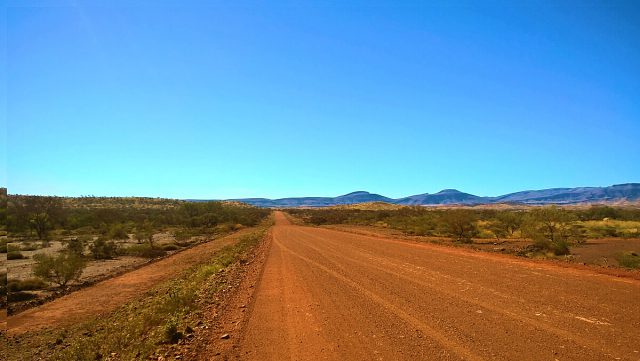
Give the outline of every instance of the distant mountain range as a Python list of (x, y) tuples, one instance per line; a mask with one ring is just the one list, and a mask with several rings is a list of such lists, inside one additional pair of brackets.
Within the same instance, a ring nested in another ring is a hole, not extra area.
[(640, 183), (629, 183), (603, 187), (554, 188), (550, 189), (522, 191), (495, 197), (482, 197), (452, 189), (446, 189), (433, 194), (426, 193), (397, 199), (389, 198), (384, 196), (363, 191), (354, 192), (336, 197), (301, 197), (276, 199), (256, 198), (234, 199), (229, 201), (238, 201), (260, 207), (320, 207), (371, 202), (384, 202), (401, 205), (451, 205), (455, 204), (468, 205), (491, 204), (499, 203), (539, 205), (546, 204), (604, 203), (626, 201), (640, 201)]

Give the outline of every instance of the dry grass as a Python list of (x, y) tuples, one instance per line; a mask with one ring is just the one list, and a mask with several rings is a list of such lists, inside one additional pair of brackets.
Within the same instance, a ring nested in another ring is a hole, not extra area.
[(631, 234), (640, 232), (640, 221), (631, 221), (613, 220), (605, 219), (607, 220), (589, 221), (578, 222), (585, 226), (589, 230), (591, 230), (608, 227), (612, 227), (622, 235), (627, 234)]
[(215, 282), (213, 276), (239, 260), (262, 240), (266, 232), (267, 226), (242, 238), (235, 245), (222, 248), (210, 262), (192, 267), (175, 278), (157, 287), (142, 298), (127, 304), (110, 314), (69, 328), (31, 333), (20, 336), (20, 342), (10, 345), (11, 353), (6, 356), (8, 360), (36, 359), (42, 356), (52, 360), (92, 360), (108, 358), (126, 360), (145, 359), (154, 354), (163, 343), (175, 342), (188, 325), (184, 323), (189, 315), (199, 310), (209, 300), (211, 295), (226, 285)]

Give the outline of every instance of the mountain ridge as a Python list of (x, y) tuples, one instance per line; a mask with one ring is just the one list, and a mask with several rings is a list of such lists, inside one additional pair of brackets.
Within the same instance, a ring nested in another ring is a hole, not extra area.
[(436, 193), (425, 193), (394, 199), (378, 194), (365, 191), (357, 191), (334, 197), (291, 197), (275, 199), (261, 198), (250, 198), (230, 199), (227, 201), (238, 201), (261, 207), (275, 208), (280, 207), (321, 207), (372, 202), (383, 202), (400, 205), (452, 205), (456, 204), (465, 205), (472, 205), (506, 203), (535, 205), (558, 204), (595, 203), (628, 201), (640, 201), (640, 183), (626, 183), (602, 187), (552, 188), (536, 190), (526, 190), (493, 197), (479, 196), (453, 189), (444, 189)]

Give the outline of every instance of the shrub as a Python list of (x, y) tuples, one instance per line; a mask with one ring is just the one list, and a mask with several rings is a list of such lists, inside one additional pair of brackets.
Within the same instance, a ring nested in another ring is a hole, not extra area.
[(627, 268), (636, 269), (640, 268), (640, 255), (634, 252), (624, 252), (619, 255), (618, 254), (617, 260), (620, 266)]
[(124, 225), (122, 224), (115, 224), (110, 227), (108, 234), (109, 238), (114, 239), (125, 240), (129, 238), (127, 231)]
[(148, 244), (135, 244), (123, 249), (122, 248), (122, 253), (131, 256), (147, 258), (154, 258), (163, 256), (167, 253), (162, 249), (153, 247)]
[(522, 225), (523, 219), (522, 215), (520, 213), (511, 211), (502, 211), (497, 214), (494, 221), (490, 225), (490, 229), (498, 239), (500, 238), (504, 238), (508, 236), (513, 237), (516, 231), (518, 231)]
[(36, 278), (31, 278), (33, 279), (21, 280), (14, 279), (7, 282), (7, 287), (9, 292), (15, 292), (24, 291), (37, 290), (42, 289), (47, 287), (47, 284), (40, 279)]
[(79, 279), (86, 265), (86, 260), (82, 257), (75, 254), (67, 253), (62, 253), (56, 256), (51, 256), (43, 254), (37, 254), (33, 257), (36, 262), (33, 266), (33, 272), (35, 276), (56, 284), (60, 286), (65, 286), (68, 282)]
[(152, 243), (153, 241), (153, 235), (151, 232), (147, 232), (142, 230), (138, 230), (135, 234), (135, 239), (139, 242), (137, 243), (147, 242)]
[(554, 255), (558, 256), (565, 255), (570, 255), (570, 250), (568, 241), (564, 240), (558, 240), (554, 242), (545, 243), (547, 242), (542, 241), (542, 243), (539, 241), (533, 244), (540, 248), (545, 249), (551, 251)]
[(84, 252), (85, 246), (84, 240), (79, 238), (68, 239), (62, 242), (65, 244), (65, 252), (82, 256)]
[(117, 256), (118, 250), (118, 246), (115, 242), (111, 241), (107, 241), (101, 237), (94, 241), (94, 243), (89, 247), (92, 255), (94, 259), (98, 260), (99, 259), (111, 259)]
[(32, 229), (36, 231), (37, 237), (41, 240), (45, 240), (48, 238), (49, 232), (52, 227), (49, 214), (45, 212), (39, 212), (41, 213), (36, 213), (32, 215), (29, 221), (29, 224)]
[(153, 229), (153, 225), (150, 221), (146, 220), (144, 222), (136, 226), (136, 230), (135, 237), (138, 241), (138, 243), (144, 242), (148, 242), (149, 244), (153, 246), (153, 237), (154, 233)]
[(186, 228), (182, 228), (173, 232), (173, 235), (176, 240), (181, 242), (188, 241), (190, 238), (199, 233), (197, 230), (193, 229)]
[(0, 253), (7, 253), (8, 249), (7, 251), (8, 246), (7, 248), (8, 243), (6, 239), (2, 239), (4, 240), (0, 240)]
[(540, 250), (548, 251), (552, 252), (556, 255), (566, 255), (570, 253), (569, 245), (573, 242), (580, 242), (583, 238), (583, 229), (580, 229), (573, 224), (576, 216), (556, 206), (550, 206), (531, 210), (527, 216), (524, 222), (522, 230), (524, 236), (533, 240), (534, 246)]
[(23, 259), (27, 258), (21, 252), (17, 251), (11, 251), (7, 253), (7, 260), (14, 260)]
[(178, 322), (176, 317), (171, 317), (166, 323), (164, 327), (164, 338), (166, 342), (171, 343), (176, 343), (182, 338), (183, 334), (178, 331)]
[(472, 243), (472, 238), (478, 234), (478, 229), (475, 223), (476, 217), (472, 211), (465, 209), (454, 209), (449, 211), (448, 211), (441, 216), (441, 225), (443, 233), (459, 242), (468, 243)]

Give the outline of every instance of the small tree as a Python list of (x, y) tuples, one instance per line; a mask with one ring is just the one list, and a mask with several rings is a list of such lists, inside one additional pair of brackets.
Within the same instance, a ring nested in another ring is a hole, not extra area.
[(47, 240), (48, 232), (52, 229), (54, 225), (60, 222), (63, 214), (62, 199), (57, 197), (25, 196), (23, 207), (18, 207), (22, 209), (17, 213), (24, 214), (27, 218), (30, 229), (35, 231), (39, 240)]
[(494, 235), (497, 241), (500, 241), (500, 239), (506, 238), (509, 234), (506, 228), (498, 221), (493, 221), (489, 223), (488, 228)]
[(51, 227), (51, 223), (50, 223), (48, 213), (36, 213), (31, 216), (29, 222), (30, 226), (36, 233), (38, 239), (43, 240), (47, 240), (49, 231)]
[(570, 253), (569, 247), (572, 242), (580, 242), (583, 236), (578, 227), (573, 224), (576, 219), (574, 215), (556, 206), (550, 206), (531, 210), (527, 216), (523, 225), (522, 230), (524, 236), (533, 240), (536, 247), (542, 250), (552, 251), (556, 255), (565, 255)]
[(37, 254), (32, 257), (36, 262), (33, 266), (33, 271), (34, 275), (46, 281), (54, 283), (62, 287), (64, 287), (68, 282), (79, 279), (86, 265), (86, 260), (82, 257), (78, 255), (70, 253), (61, 253), (56, 256), (51, 256), (44, 254)]
[(180, 229), (173, 231), (173, 235), (176, 241), (182, 242), (190, 239), (192, 235), (187, 229), (181, 228), (183, 229)]
[(136, 232), (135, 236), (138, 241), (138, 243), (140, 243), (144, 241), (148, 242), (148, 243), (150, 247), (154, 247), (153, 240), (153, 226), (150, 222), (145, 220), (142, 224), (136, 227)]
[(472, 238), (478, 234), (478, 229), (475, 222), (476, 219), (474, 214), (471, 210), (465, 209), (455, 209), (444, 212), (440, 220), (441, 224), (442, 232), (452, 238), (459, 242), (470, 243), (472, 242)]
[(96, 240), (93, 243), (89, 248), (92, 255), (94, 259), (112, 259), (117, 255), (118, 247), (116, 243), (112, 241), (107, 241), (101, 237)]
[(509, 236), (513, 237), (516, 231), (517, 231), (521, 228), (523, 221), (523, 217), (521, 213), (517, 212), (509, 211), (504, 211), (506, 212), (501, 212), (497, 214), (496, 220), (504, 230)]
[(522, 214), (516, 212), (510, 211), (504, 211), (498, 213), (493, 221), (489, 224), (489, 228), (499, 241), (500, 238), (513, 237), (516, 231), (520, 230), (523, 220)]
[(77, 238), (66, 240), (62, 242), (66, 245), (64, 250), (65, 252), (81, 256), (83, 256), (85, 247), (85, 243), (83, 239)]
[(112, 239), (121, 240), (125, 240), (129, 238), (127, 231), (124, 225), (122, 224), (113, 224), (110, 228), (108, 232), (108, 237)]

